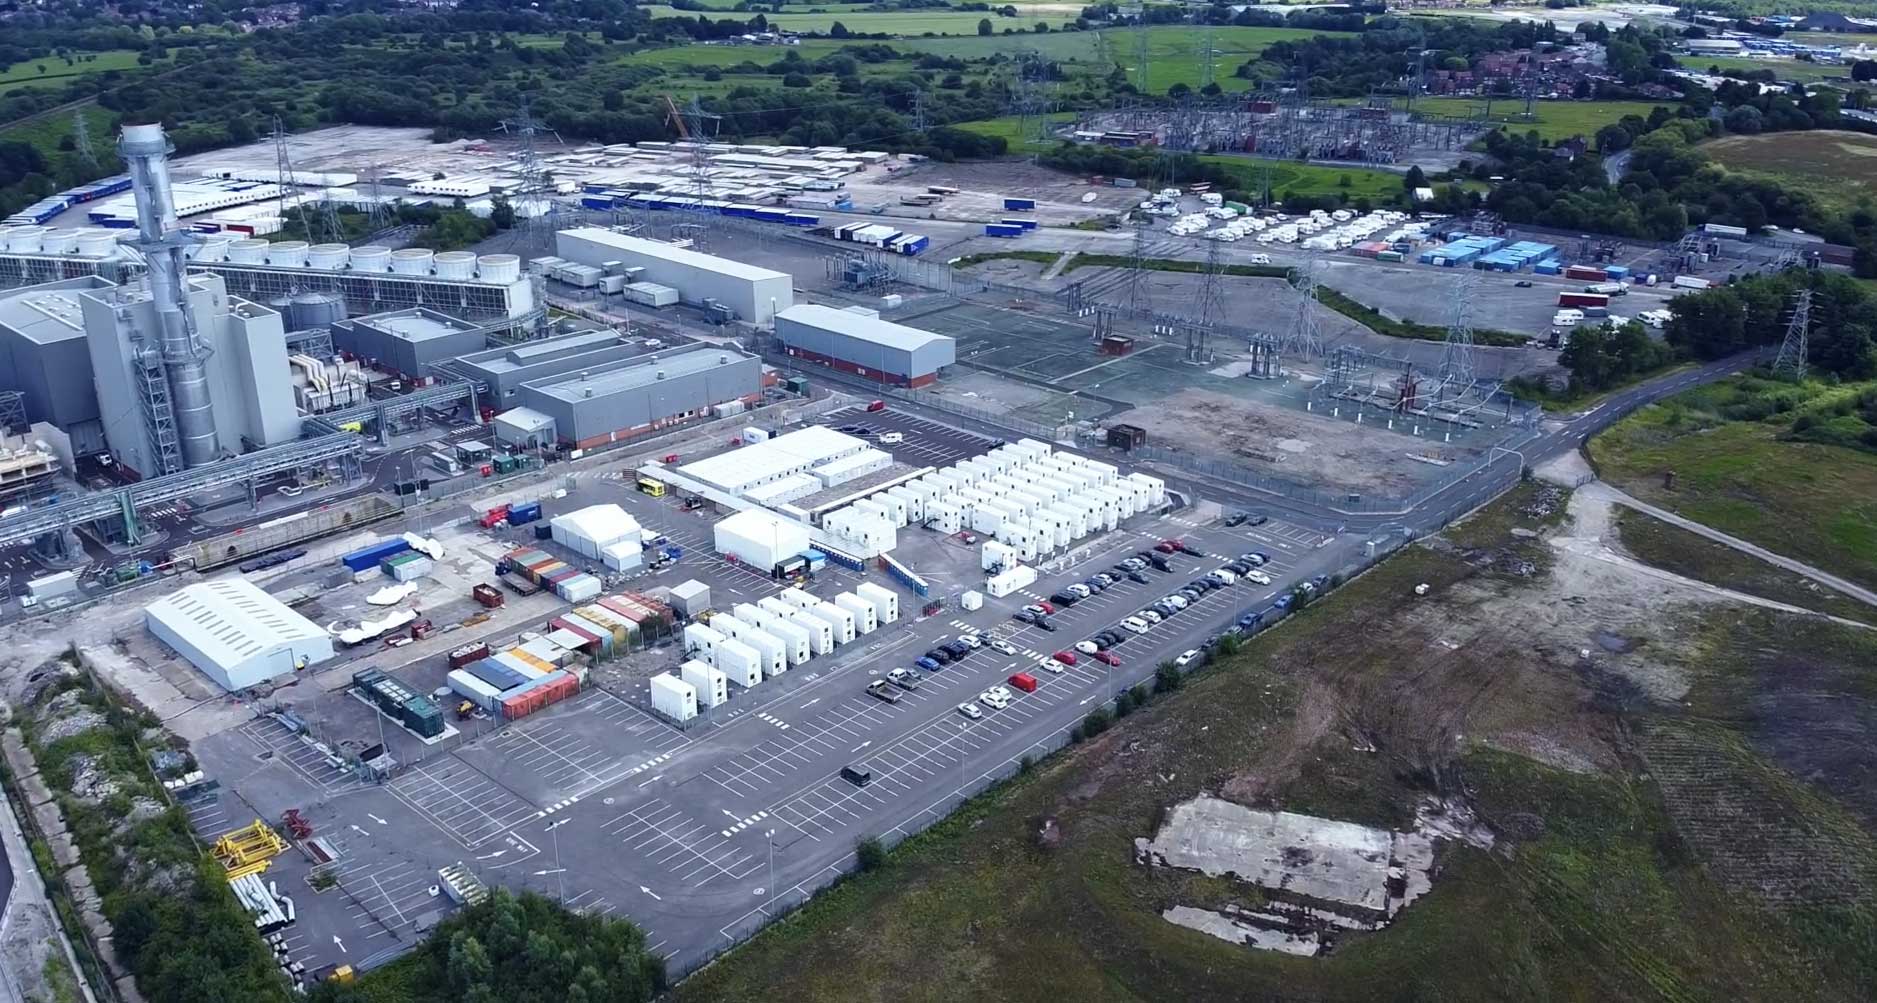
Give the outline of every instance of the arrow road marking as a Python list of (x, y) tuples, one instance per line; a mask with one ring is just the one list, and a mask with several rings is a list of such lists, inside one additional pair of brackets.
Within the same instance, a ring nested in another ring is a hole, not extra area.
[(474, 859), (481, 860), (485, 860), (498, 858), (506, 854), (508, 850), (498, 850), (488, 854), (479, 856)]
[(851, 750), (852, 753), (858, 753), (871, 745), (873, 741), (869, 740)]
[(806, 709), (820, 702), (821, 698), (817, 697), (802, 705), (800, 709)]
[(333, 943), (344, 953), (349, 953), (342, 940), (338, 935), (333, 935), (332, 938)]
[(662, 897), (652, 892), (647, 886), (641, 886), (640, 891), (658, 901), (662, 901)]
[(379, 825), (388, 825), (388, 822), (384, 819), (368, 812), (366, 815)]

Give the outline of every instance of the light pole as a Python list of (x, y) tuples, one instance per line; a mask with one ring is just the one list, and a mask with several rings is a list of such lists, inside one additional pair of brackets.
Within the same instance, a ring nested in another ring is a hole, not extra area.
[[(775, 843), (774, 838), (776, 831), (772, 828), (765, 831), (765, 838), (768, 844), (769, 868), (768, 894), (771, 902), (775, 900), (777, 893), (775, 885)], [(766, 917), (771, 913), (766, 906), (765, 911)]]
[(546, 830), (551, 834), (555, 859), (555, 875), (557, 883), (558, 898), (564, 904), (566, 899), (564, 888), (564, 870), (558, 848), (558, 828), (571, 819), (563, 818), (549, 825)]

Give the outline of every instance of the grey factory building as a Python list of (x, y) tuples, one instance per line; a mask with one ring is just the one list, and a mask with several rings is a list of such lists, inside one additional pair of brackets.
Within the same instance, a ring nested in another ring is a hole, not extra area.
[(611, 330), (602, 329), (577, 332), (466, 354), (446, 365), (448, 373), (482, 383), (487, 389), (489, 398), (498, 409), (517, 405), (522, 384), (548, 377), (589, 370), (643, 356), (655, 349), (642, 339), (627, 338)]
[(418, 378), (432, 375), (434, 364), (486, 349), (488, 340), (481, 327), (426, 308), (419, 307), (333, 322), (329, 326), (334, 347), (366, 361), (378, 369), (407, 378)]
[(597, 369), (529, 381), (521, 386), (518, 400), (524, 409), (552, 419), (557, 440), (583, 450), (709, 414), (713, 408), (735, 402), (747, 405), (759, 402), (762, 390), (761, 360), (726, 347), (706, 346), (655, 354)]
[(11, 290), (0, 297), (0, 390), (20, 390), (29, 421), (54, 424), (70, 438), (72, 453), (85, 456), (106, 449), (79, 296), (88, 290), (113, 288), (111, 283), (94, 275)]
[(952, 338), (879, 319), (875, 312), (861, 308), (839, 309), (813, 304), (798, 304), (775, 315), (775, 335), (788, 354), (888, 385), (920, 388), (935, 381), (941, 368), (955, 363), (955, 342)]
[(650, 282), (677, 288), (683, 303), (696, 305), (709, 298), (728, 306), (740, 320), (761, 325), (769, 324), (776, 312), (794, 305), (791, 275), (653, 240), (591, 226), (560, 231), (556, 236), (556, 255), (568, 261), (599, 267), (617, 263), (622, 269), (641, 268), (634, 281)]

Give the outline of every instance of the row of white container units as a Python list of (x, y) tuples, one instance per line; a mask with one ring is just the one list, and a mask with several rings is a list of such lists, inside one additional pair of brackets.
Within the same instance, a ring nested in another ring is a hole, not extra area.
[[(840, 593), (828, 602), (795, 587), (753, 603), (738, 603), (728, 612), (717, 612), (705, 623), (688, 624), (683, 630), (683, 648), (688, 660), (720, 674), (727, 683), (748, 689), (877, 630), (881, 626), (898, 621), (898, 594), (874, 583), (862, 582), (851, 592)], [(653, 709), (680, 723), (727, 699), (728, 690), (698, 683), (716, 678), (702, 673), (685, 674), (681, 665), (679, 677), (666, 673), (652, 679)]]

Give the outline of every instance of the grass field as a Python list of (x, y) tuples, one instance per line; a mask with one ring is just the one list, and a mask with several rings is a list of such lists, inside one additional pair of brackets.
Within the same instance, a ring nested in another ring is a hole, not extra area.
[(1623, 547), (1641, 561), (1663, 569), (1729, 589), (1855, 621), (1877, 624), (1877, 608), (1849, 597), (1739, 551), (1632, 509), (1618, 508), (1617, 525)]
[[(1535, 118), (1529, 121), (1523, 117), (1523, 101), (1514, 99), (1493, 101), (1489, 119), (1504, 125), (1509, 132), (1521, 134), (1535, 128), (1542, 137), (1549, 140), (1567, 139), (1577, 135), (1592, 138), (1598, 129), (1631, 114), (1647, 117), (1659, 103), (1630, 101), (1538, 101), (1534, 107)], [(1464, 116), (1486, 113), (1485, 101), (1476, 99), (1432, 97), (1417, 99), (1414, 108), (1432, 114)]]
[[(1603, 478), (1642, 499), (1709, 526), (1870, 587), (1877, 587), (1877, 455), (1843, 447), (1786, 440), (1791, 413), (1760, 420), (1729, 420), (1725, 417), (1769, 390), (1742, 377), (1677, 396), (1638, 412), (1592, 440), (1589, 450)], [(1675, 473), (1675, 488), (1664, 488), (1664, 474)]]
[(1786, 182), (1844, 210), (1877, 195), (1877, 137), (1848, 131), (1822, 130), (1752, 136), (1729, 136), (1703, 144), (1701, 148), (1723, 167)]
[[(978, 22), (988, 16), (996, 33), (1001, 33), (1007, 28), (1030, 33), (1038, 23), (1047, 23), (1053, 30), (1073, 21), (1073, 17), (1047, 17), (1023, 16), (1007, 18), (980, 12), (945, 11), (923, 12), (873, 12), (865, 9), (843, 13), (764, 14), (770, 26), (797, 32), (827, 32), (837, 20), (852, 32), (910, 37), (925, 35), (976, 35)], [(747, 20), (752, 14), (734, 11), (688, 12), (662, 6), (648, 6), (641, 8), (655, 17), (706, 17), (714, 19)]]
[[(938, 39), (911, 41), (896, 47), (968, 58), (997, 52), (1032, 48), (1046, 57), (1082, 65), (1069, 67), (1071, 73), (1107, 74), (1116, 64), (1129, 69), (1131, 81), (1132, 35), (1127, 31), (1089, 32), (983, 39)], [(1199, 37), (1191, 27), (1157, 26), (1148, 28), (1149, 52), (1148, 92), (1159, 94), (1179, 81), (1197, 87), (1201, 79), (1202, 59), (1198, 49)], [(1274, 42), (1341, 33), (1279, 28), (1227, 26), (1214, 29), (1215, 76), (1221, 87), (1230, 90), (1247, 90), (1253, 82), (1233, 76), (1238, 66), (1257, 55)]]
[(1741, 72), (1771, 70), (1779, 79), (1806, 82), (1833, 80), (1849, 82), (1850, 71), (1848, 66), (1824, 64), (1794, 59), (1759, 59), (1744, 57), (1728, 57), (1684, 56), (1679, 59), (1681, 67), (1696, 72), (1707, 73), (1712, 68)]
[[(1479, 554), (1529, 545), (1510, 533), (1545, 526), (1520, 514), (1529, 489), (1487, 510), (1485, 527), (1464, 535), (1463, 553), (1412, 547), (1069, 754), (1050, 760), (894, 850), (882, 869), (834, 888), (677, 988), (679, 1003), (992, 999), (1108, 1003), (1184, 1000), (1852, 1000), (1871, 971), (1871, 923), (1860, 906), (1777, 914), (1721, 886), (1733, 874), (1703, 865), (1706, 850), (1807, 857), (1816, 843), (1765, 841), (1798, 826), (1844, 838), (1847, 874), (1868, 874), (1873, 854), (1841, 808), (1789, 779), (1729, 727), (1626, 704), (1615, 686), (1590, 696), (1599, 668), (1556, 669), (1489, 604), (1542, 585), (1496, 578)], [(1448, 843), (1433, 888), (1380, 934), (1344, 936), (1330, 957), (1304, 958), (1245, 948), (1169, 925), (1158, 914), (1172, 904), (1258, 904), (1261, 894), (1232, 880), (1135, 865), (1131, 840), (1151, 832), (1166, 807), (1203, 790), (1237, 801), (1377, 825), (1403, 825), (1431, 784), (1461, 792), (1500, 837), (1491, 852)], [(1765, 651), (1792, 653), (1793, 620), (1730, 615), (1688, 623), (1707, 643), (1733, 643), (1721, 683), (1698, 682), (1693, 697), (1718, 710), (1771, 674)], [(1877, 655), (1877, 641), (1823, 629), (1805, 641), (1836, 674)], [(1542, 761), (1514, 750), (1533, 729), (1599, 752), (1600, 760), (1565, 768), (1556, 749)], [(1425, 742), (1448, 749), (1440, 766), (1412, 766)], [(1636, 733), (1648, 736), (1650, 761), (1632, 758)], [(1741, 835), (1738, 850), (1708, 839), (1730, 830)], [(1036, 835), (1045, 819), (1062, 835), (1046, 845)], [(1675, 660), (1698, 671), (1699, 652)]]
[(128, 70), (138, 68), (138, 50), (106, 50), (97, 52), (81, 52), (74, 55), (75, 63), (67, 64), (63, 58), (51, 57), (14, 64), (0, 71), (0, 94), (22, 87), (57, 86), (73, 78), (113, 70)]

